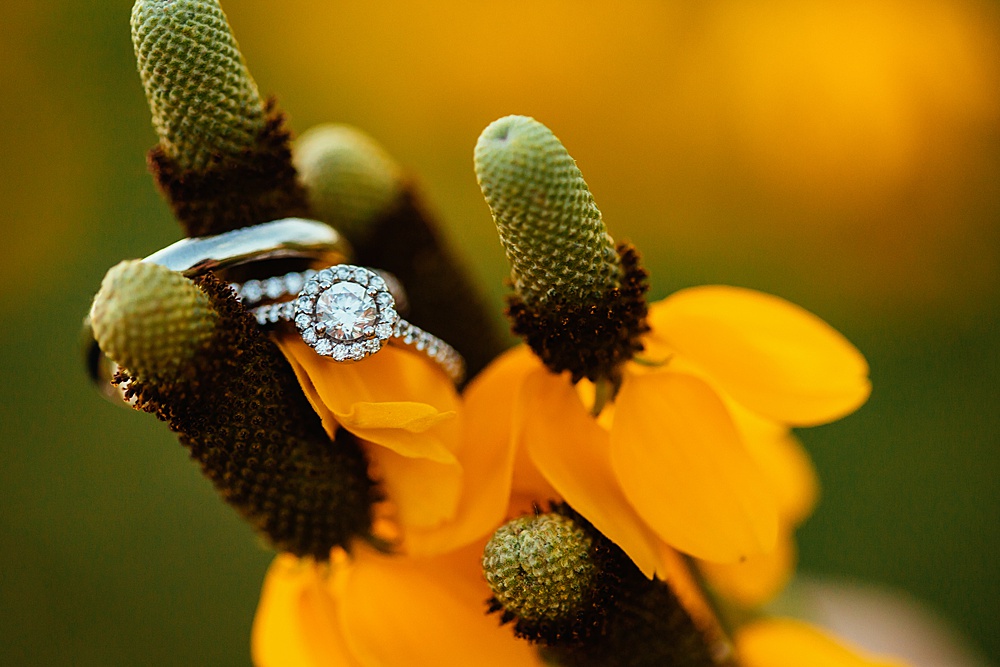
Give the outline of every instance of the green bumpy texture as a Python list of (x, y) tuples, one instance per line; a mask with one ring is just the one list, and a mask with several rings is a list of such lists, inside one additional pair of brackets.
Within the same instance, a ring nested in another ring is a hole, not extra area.
[(553, 297), (578, 304), (597, 298), (619, 285), (621, 270), (613, 239), (609, 235), (592, 195), (574, 160), (549, 129), (534, 119), (523, 116), (508, 116), (492, 123), (482, 132), (475, 149), (475, 167), (480, 187), (491, 210), (509, 261), (515, 290), (528, 305), (541, 305)]
[(392, 157), (373, 139), (362, 131), (347, 125), (327, 124), (311, 128), (296, 141), (293, 152), (293, 160), (301, 182), (307, 189), (311, 210), (316, 217), (333, 226), (353, 242), (363, 238), (377, 219), (391, 210), (398, 201), (405, 187), (402, 170)]
[(213, 156), (237, 157), (253, 146), (265, 125), (265, 108), (255, 83), (250, 75), (227, 20), (217, 0), (136, 0), (131, 17), (132, 38), (138, 67), (152, 115), (153, 124), (165, 152), (185, 169), (202, 170), (211, 163)]
[(560, 622), (574, 619), (587, 600), (596, 576), (596, 568), (590, 556), (591, 538), (570, 518), (556, 513), (517, 518), (498, 529), (485, 548), (483, 558), (483, 571), (492, 591), (505, 610), (525, 620)]
[(101, 349), (108, 357), (140, 378), (159, 381), (173, 381), (179, 379), (197, 353), (208, 345), (216, 329), (218, 316), (211, 306), (209, 298), (191, 281), (179, 274), (164, 267), (136, 260), (126, 260), (109, 269), (93, 302), (90, 314), (94, 335)]

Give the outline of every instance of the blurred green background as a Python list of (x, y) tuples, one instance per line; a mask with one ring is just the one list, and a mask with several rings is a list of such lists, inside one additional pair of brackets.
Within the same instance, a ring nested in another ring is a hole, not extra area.
[[(500, 310), (505, 262), (472, 172), (471, 150), (484, 125), (509, 112), (533, 115), (551, 127), (578, 160), (616, 238), (631, 238), (644, 252), (658, 298), (681, 286), (717, 282), (748, 286), (785, 296), (828, 319), (862, 349), (871, 362), (875, 394), (858, 415), (802, 434), (825, 482), (822, 505), (801, 532), (801, 568), (807, 573), (855, 577), (908, 591), (950, 620), (995, 662), (1000, 656), (998, 441), (1000, 420), (1000, 15), (997, 5), (960, 0), (778, 0), (755, 3), (627, 1), (601, 4), (564, 1), (465, 3), (453, 1), (354, 3), (314, 0), (222, 0), (262, 91), (278, 93), (296, 131), (330, 120), (353, 123), (373, 135), (419, 177), (451, 240)], [(247, 665), (250, 623), (269, 553), (214, 493), (163, 425), (145, 415), (112, 408), (88, 388), (78, 351), (79, 324), (106, 269), (123, 258), (144, 256), (180, 235), (144, 168), (144, 153), (155, 141), (131, 52), (128, 0), (19, 0), (0, 4), (0, 77), (7, 100), (0, 108), (0, 199), (5, 205), (0, 265), (5, 294), (0, 308), (0, 664)]]

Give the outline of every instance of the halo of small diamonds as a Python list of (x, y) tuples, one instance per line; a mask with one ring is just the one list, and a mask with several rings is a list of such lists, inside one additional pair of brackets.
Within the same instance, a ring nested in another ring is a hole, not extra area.
[(361, 266), (342, 264), (315, 273), (305, 281), (297, 298), (290, 303), (294, 304), (291, 318), (304, 341), (319, 354), (339, 361), (360, 360), (378, 351), (391, 336), (399, 318), (395, 308), (395, 300), (382, 277), (372, 270)]

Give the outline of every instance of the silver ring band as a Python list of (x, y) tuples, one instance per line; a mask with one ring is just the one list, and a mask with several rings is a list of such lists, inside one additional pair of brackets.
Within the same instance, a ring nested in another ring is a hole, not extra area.
[(267, 259), (300, 258), (312, 259), (329, 265), (347, 261), (351, 254), (350, 246), (336, 230), (321, 222), (299, 218), (286, 218), (206, 237), (195, 237), (183, 239), (146, 257), (141, 261), (157, 264), (191, 277), (234, 266)]
[[(259, 306), (251, 311), (262, 326), (288, 321), (293, 322), (304, 342), (320, 355), (338, 362), (359, 361), (377, 352), (387, 343), (409, 348), (425, 355), (440, 366), (453, 382), (460, 383), (464, 375), (464, 360), (456, 350), (444, 341), (401, 318), (396, 310), (396, 300), (384, 278), (376, 270), (348, 264), (340, 264), (314, 273), (305, 280), (293, 300)], [(245, 283), (238, 291), (246, 292)], [(301, 275), (292, 279), (296, 284)]]

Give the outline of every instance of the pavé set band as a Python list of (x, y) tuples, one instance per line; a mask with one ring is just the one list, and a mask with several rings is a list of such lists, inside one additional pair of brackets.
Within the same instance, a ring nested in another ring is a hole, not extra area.
[[(337, 231), (323, 223), (299, 218), (288, 218), (239, 229), (213, 236), (183, 239), (147, 257), (142, 261), (161, 265), (189, 277), (269, 259), (303, 259), (322, 264), (333, 264), (329, 268), (286, 273), (282, 276), (231, 284), (237, 296), (251, 311), (263, 327), (286, 321), (293, 322), (304, 342), (320, 355), (336, 362), (359, 361), (377, 352), (387, 343), (404, 347), (425, 355), (438, 364), (454, 383), (460, 383), (464, 375), (464, 359), (449, 344), (401, 318), (397, 311), (407, 309), (405, 292), (397, 279), (386, 272), (345, 263), (350, 255), (350, 248)], [(85, 359), (91, 379), (104, 395), (120, 403), (121, 394), (110, 382), (118, 366), (104, 356), (94, 340), (88, 317), (84, 324)]]

